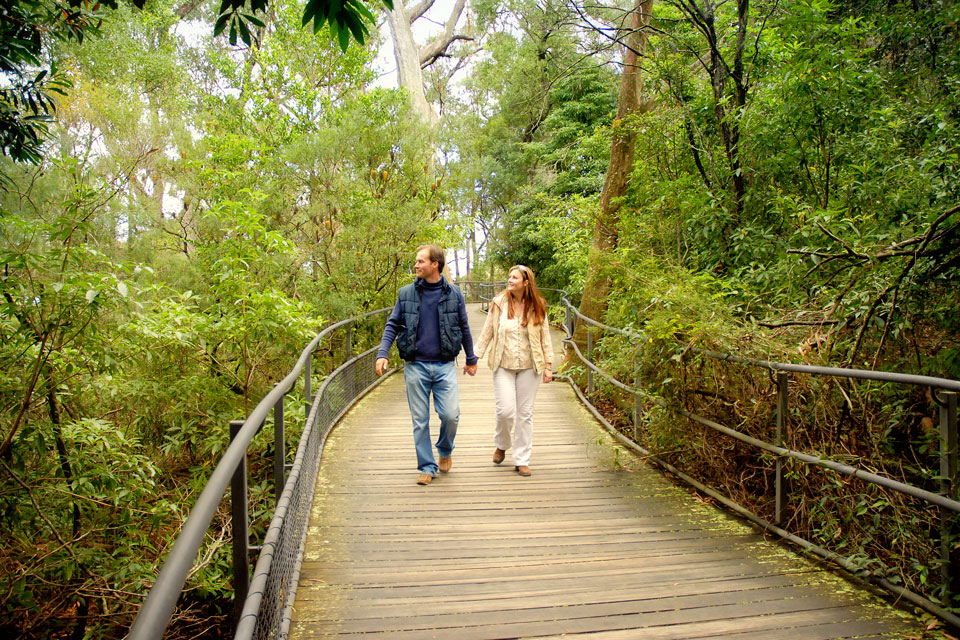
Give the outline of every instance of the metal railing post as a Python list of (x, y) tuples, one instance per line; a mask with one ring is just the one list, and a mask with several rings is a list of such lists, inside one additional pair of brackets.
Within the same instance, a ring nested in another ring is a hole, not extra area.
[(641, 399), (639, 394), (633, 394), (634, 398), (633, 417), (633, 438), (635, 442), (639, 442), (638, 437), (638, 432), (641, 415)]
[[(788, 374), (784, 372), (777, 372), (776, 376), (777, 394), (776, 427), (776, 446), (784, 447), (785, 434), (787, 423), (788, 399)], [(775, 478), (775, 515), (774, 522), (779, 525), (783, 523), (786, 506), (786, 496), (784, 462), (782, 457), (778, 456), (776, 461)]]
[(305, 362), (304, 371), (304, 416), (305, 424), (309, 415), (312, 403), (311, 389), (312, 367), (312, 352)]
[(274, 406), (274, 474), (275, 496), (278, 501), (283, 491), (285, 481), (285, 429), (284, 406), (285, 396), (282, 396)]
[(353, 325), (349, 325), (346, 330), (346, 339), (345, 354), (344, 361), (349, 360), (352, 355), (352, 345)]
[[(568, 303), (564, 308), (565, 314), (564, 324), (564, 328), (567, 332), (572, 326), (571, 321), (572, 311)], [(572, 331), (567, 335), (572, 338)]]
[[(587, 360), (592, 363), (593, 361), (592, 357), (593, 339), (592, 332), (587, 328)], [(587, 393), (588, 397), (592, 396), (594, 391), (594, 386), (593, 369), (588, 368), (587, 374), (588, 380), (588, 391)]]
[[(633, 393), (633, 414), (632, 418), (633, 428), (633, 441), (639, 443), (639, 427), (642, 415), (641, 395), (638, 393)], [(635, 358), (634, 365), (634, 369), (633, 386), (638, 389), (642, 388), (640, 375), (641, 371), (640, 363)]]
[[(239, 615), (248, 592), (250, 576), (247, 478), (246, 456), (244, 455), (234, 471), (231, 482), (231, 522), (233, 538), (232, 554), (233, 568), (234, 598), (234, 612), (235, 622), (239, 620)], [(236, 437), (244, 424), (244, 420), (233, 420), (229, 422), (231, 442)]]
[[(958, 455), (957, 402), (957, 393), (946, 391), (942, 393), (943, 403), (940, 408), (940, 494), (956, 499), (957, 489)], [(952, 580), (956, 578), (956, 568), (951, 569), (952, 529), (950, 522), (955, 517), (947, 509), (940, 507), (941, 533), (941, 576), (943, 581), (945, 597), (948, 603), (952, 590)]]

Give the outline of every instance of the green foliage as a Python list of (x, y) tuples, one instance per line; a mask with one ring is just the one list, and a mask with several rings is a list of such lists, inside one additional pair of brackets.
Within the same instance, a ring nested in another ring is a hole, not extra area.
[[(57, 62), (48, 62), (51, 51), (58, 41), (82, 43), (90, 36), (98, 36), (104, 19), (119, 7), (117, 0), (102, 0), (93, 3), (82, 0), (11, 0), (0, 8), (0, 70), (6, 81), (0, 92), (0, 152), (16, 161), (39, 164), (52, 115), (58, 107), (54, 95), (66, 96), (71, 83), (58, 70)], [(330, 37), (345, 54), (352, 39), (363, 46), (370, 34), (368, 25), (377, 23), (369, 2), (362, 0), (331, 1), (327, 0), (309, 0), (303, 7), (301, 26), (305, 27), (312, 22), (314, 35), (328, 24)], [(249, 47), (262, 37), (267, 26), (263, 20), (270, 0), (222, 0), (214, 26), (214, 36), (227, 31), (230, 45), (237, 46), (238, 38)], [(376, 8), (394, 9), (392, 0), (371, 3)], [(141, 9), (147, 4), (145, 0), (131, 0), (131, 4)], [(274, 3), (284, 6), (282, 0)]]
[[(331, 39), (337, 42), (341, 50), (346, 52), (352, 38), (362, 46), (369, 35), (368, 24), (376, 24), (376, 19), (368, 7), (369, 3), (362, 0), (347, 0), (343, 2), (335, 2), (328, 0), (309, 0), (304, 7), (301, 25), (305, 27), (312, 22), (313, 33), (318, 33), (326, 23), (329, 27)], [(264, 24), (255, 14), (263, 14), (268, 8), (269, 0), (222, 0), (214, 29), (214, 35), (220, 35), (224, 30), (228, 30), (230, 45), (237, 45), (238, 36), (248, 46), (252, 44), (254, 39), (251, 32), (251, 26), (263, 28)], [(388, 11), (393, 9), (393, 0), (382, 0), (382, 4)], [(375, 1), (374, 5), (378, 7), (381, 3)]]
[(503, 32), (491, 36), (489, 60), (479, 62), (468, 83), (468, 100), (458, 117), (466, 121), (456, 135), (462, 169), (462, 208), (474, 210), (474, 224), (483, 229), (487, 241), (486, 258), (502, 269), (521, 262), (538, 272), (542, 286), (576, 290), (582, 286), (591, 207), (595, 207), (609, 158), (609, 124), (615, 111), (616, 81), (610, 69), (578, 56), (566, 10), (552, 5), (530, 6), (522, 3), (514, 10), (521, 11), (528, 28), (522, 38)]
[(52, 0), (13, 0), (0, 6), (0, 73), (5, 79), (0, 91), (0, 152), (15, 161), (36, 164), (40, 163), (43, 139), (48, 135), (48, 126), (56, 109), (55, 94), (64, 96), (70, 83), (46, 57), (47, 49), (59, 40), (82, 43), (87, 34), (97, 34), (98, 25), (104, 14), (100, 8), (116, 8), (116, 0), (106, 0), (92, 7), (86, 2), (59, 2)]
[[(302, 348), (327, 320), (388, 304), (408, 274), (414, 247), (426, 241), (448, 242), (456, 234), (443, 170), (433, 172), (430, 142), (411, 121), (401, 92), (368, 89), (373, 49), (352, 46), (345, 55), (327, 40), (299, 27), (301, 5), (277, 2), (249, 49), (236, 50), (215, 39), (178, 36), (173, 3), (152, 3), (139, 12), (122, 5), (105, 15), (98, 36), (78, 47), (66, 41), (49, 50), (61, 69), (68, 69), (75, 88), (60, 103), (38, 168), (3, 160), (0, 167), (10, 187), (0, 195), (0, 439), (8, 467), (0, 467), (0, 517), (10, 542), (4, 547), (0, 605), (7, 629), (23, 638), (73, 634), (111, 638), (122, 634), (188, 510), (229, 441), (228, 422), (241, 417), (287, 372)], [(190, 581), (184, 609), (176, 614), (176, 624), (210, 629), (226, 619), (231, 593), (228, 517), (218, 514)], [(252, 536), (261, 536), (273, 509), (272, 445), (264, 435), (251, 445)], [(287, 398), (288, 451), (292, 459), (303, 418), (303, 392), (295, 388)], [(316, 386), (342, 346), (338, 343), (316, 358)], [(356, 347), (373, 341), (370, 327), (354, 332)]]
[[(695, 16), (699, 5), (670, 2), (656, 5), (643, 69), (645, 102), (637, 114), (614, 125), (636, 134), (634, 169), (610, 233), (618, 239), (617, 250), (588, 257), (612, 282), (603, 321), (642, 334), (643, 340), (598, 335), (594, 347), (605, 369), (670, 403), (769, 441), (773, 439), (775, 390), (766, 374), (699, 357), (692, 348), (703, 347), (755, 358), (888, 369), (958, 378), (957, 283), (960, 247), (956, 69), (960, 59), (955, 3), (809, 2), (720, 3), (713, 15)], [(600, 111), (580, 110), (590, 100), (566, 89), (543, 58), (523, 52), (544, 52), (535, 28), (491, 42), (492, 60), (473, 75), (482, 146), (476, 153), (474, 191), (498, 218), (489, 253), (499, 265), (530, 264), (551, 283), (578, 289), (599, 207), (595, 199), (603, 169), (583, 180), (571, 167), (602, 167), (612, 128)], [(906, 388), (792, 378), (790, 445), (933, 489), (938, 447), (932, 440), (933, 400)], [(957, 598), (939, 579), (936, 554), (940, 533), (922, 525), (930, 516), (907, 499), (829, 479), (823, 471), (791, 466), (792, 528), (879, 574), (935, 598)], [(758, 462), (755, 452), (646, 402), (640, 429), (645, 445), (762, 514), (770, 514), (771, 460)], [(600, 384), (597, 400), (626, 427), (633, 401)], [(738, 26), (737, 6), (749, 8), (744, 25)], [(588, 114), (593, 127), (576, 125), (578, 113)]]

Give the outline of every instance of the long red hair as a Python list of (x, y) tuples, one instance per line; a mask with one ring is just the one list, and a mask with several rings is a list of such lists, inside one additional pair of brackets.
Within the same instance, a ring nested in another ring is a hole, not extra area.
[[(521, 326), (526, 326), (532, 319), (534, 325), (543, 323), (546, 316), (547, 307), (546, 302), (540, 293), (536, 285), (535, 276), (532, 270), (524, 265), (516, 265), (508, 271), (508, 275), (515, 270), (519, 272), (525, 284), (521, 298), (524, 308), (524, 316), (521, 321)], [(512, 296), (506, 289), (502, 292), (507, 295), (508, 313), (508, 318), (514, 318), (514, 308), (512, 302)]]

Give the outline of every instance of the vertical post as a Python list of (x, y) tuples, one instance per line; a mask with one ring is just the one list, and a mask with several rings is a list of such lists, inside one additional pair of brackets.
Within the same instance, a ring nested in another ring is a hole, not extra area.
[(312, 370), (312, 351), (305, 364), (304, 371), (304, 397), (305, 423), (309, 416), (312, 403), (311, 386)]
[(285, 435), (284, 408), (285, 394), (277, 402), (274, 407), (274, 474), (275, 496), (278, 501), (282, 493), (285, 482)]
[(640, 395), (635, 393), (634, 396), (633, 419), (633, 436), (634, 442), (638, 442), (638, 432), (641, 415), (641, 400)]
[[(588, 326), (587, 331), (587, 360), (592, 363), (593, 336)], [(592, 397), (594, 390), (594, 385), (593, 370), (589, 366), (587, 371), (588, 381), (588, 397)]]
[[(246, 453), (235, 469), (231, 482), (231, 510), (233, 541), (232, 555), (233, 565), (234, 599), (234, 611), (235, 621), (238, 620), (249, 588), (249, 550), (247, 478)], [(244, 424), (244, 420), (233, 420), (229, 422), (231, 442), (235, 438)]]
[[(633, 437), (634, 441), (639, 443), (638, 436), (639, 427), (642, 414), (642, 407), (640, 394), (634, 392), (633, 397), (634, 402), (633, 411)], [(640, 364), (635, 360), (633, 384), (634, 388), (641, 388), (640, 373)]]
[[(940, 494), (957, 499), (958, 447), (957, 410), (957, 392), (942, 391), (943, 403), (940, 408)], [(941, 574), (946, 594), (952, 593), (951, 582), (957, 576), (951, 574), (951, 530), (950, 523), (953, 516), (951, 512), (942, 507), (940, 509), (941, 529)]]
[(350, 359), (352, 352), (352, 343), (353, 325), (351, 324), (347, 326), (346, 333), (346, 339), (345, 354), (344, 361)]
[(568, 337), (572, 338), (572, 324), (571, 315), (572, 317), (571, 309), (569, 303), (567, 303), (564, 308), (565, 312), (564, 328), (568, 333)]
[[(776, 375), (777, 394), (776, 427), (776, 446), (784, 447), (785, 434), (787, 422), (788, 400), (788, 376), (786, 372), (778, 371)], [(783, 460), (783, 456), (778, 456), (776, 461), (775, 478), (775, 517), (774, 522), (779, 525), (783, 523), (786, 507), (786, 497)]]

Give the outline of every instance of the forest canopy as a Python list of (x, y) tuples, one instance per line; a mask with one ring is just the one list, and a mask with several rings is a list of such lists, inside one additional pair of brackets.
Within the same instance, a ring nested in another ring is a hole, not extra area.
[[(514, 263), (530, 265), (544, 287), (563, 289), (596, 319), (645, 335), (640, 346), (611, 341), (597, 348), (609, 369), (676, 403), (703, 404), (742, 418), (747, 393), (763, 385), (685, 358), (692, 345), (770, 359), (960, 377), (960, 171), (960, 6), (947, 0), (652, 1), (592, 4), (571, 0), (360, 2), (134, 0), (130, 2), (19, 0), (0, 7), (0, 230), (0, 518), (7, 536), (0, 555), (0, 630), (24, 637), (117, 637), (123, 635), (186, 513), (228, 440), (228, 421), (242, 417), (288, 370), (303, 346), (328, 322), (392, 304), (398, 287), (410, 281), (414, 248), (427, 242), (446, 245), (455, 279), (496, 280)], [(806, 394), (817, 416), (798, 424), (798, 439), (824, 455), (845, 455), (914, 481), (932, 483), (937, 475), (933, 398), (851, 387)], [(852, 555), (909, 567), (897, 579), (954, 608), (960, 603), (930, 560), (909, 555), (933, 535), (914, 522), (895, 543), (828, 510), (858, 508), (828, 496), (799, 510), (795, 525)], [(216, 635), (231, 609), (227, 517), (215, 523), (175, 622), (178, 636)], [(646, 446), (667, 452), (689, 443), (665, 416), (652, 412)], [(250, 488), (260, 534), (272, 508), (268, 469)], [(735, 460), (703, 474), (744, 494), (763, 478), (734, 478)], [(710, 462), (692, 446), (679, 462), (704, 470)], [(412, 26), (431, 19), (431, 36)], [(814, 477), (796, 481), (814, 492)]]

